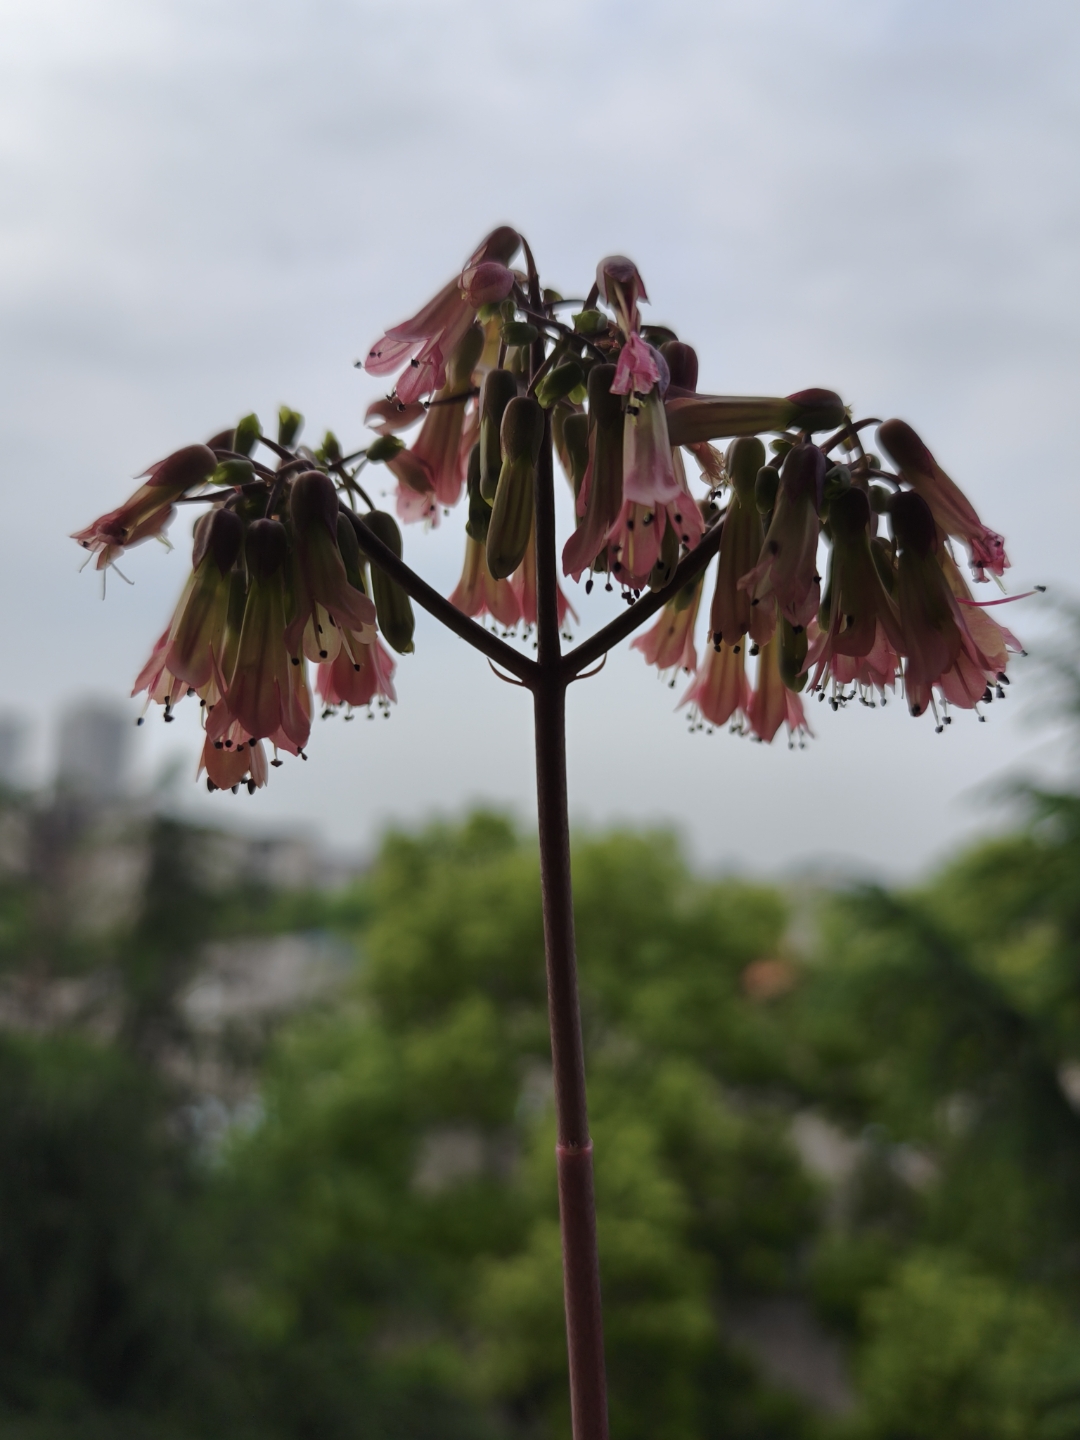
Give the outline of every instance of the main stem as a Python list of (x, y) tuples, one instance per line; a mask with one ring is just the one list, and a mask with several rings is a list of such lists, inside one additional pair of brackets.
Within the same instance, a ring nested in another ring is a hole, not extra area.
[(584, 1059), (578, 993), (568, 818), (565, 731), (566, 680), (562, 672), (558, 610), (552, 449), (549, 419), (537, 470), (535, 515), (537, 562), (537, 666), (533, 680), (540, 862), (550, 1029), (557, 1123), (557, 1163), (573, 1440), (608, 1440), (608, 1421), (591, 1141), (588, 1128)]

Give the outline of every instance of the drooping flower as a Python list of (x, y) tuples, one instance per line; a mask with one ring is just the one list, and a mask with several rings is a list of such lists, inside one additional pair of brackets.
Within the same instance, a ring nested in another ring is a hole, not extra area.
[(962, 541), (968, 548), (973, 576), (978, 581), (986, 581), (988, 572), (1000, 577), (1009, 566), (1002, 536), (983, 525), (974, 509), (961, 490), (942, 469), (915, 431), (903, 421), (891, 419), (878, 429), (878, 440), (895, 463), (902, 477), (928, 504), (936, 522), (943, 532)]
[(291, 654), (296, 654), (301, 636), (317, 605), (321, 605), (338, 624), (372, 636), (377, 615), (372, 599), (349, 583), (338, 542), (339, 501), (333, 483), (325, 473), (313, 470), (304, 472), (292, 482), (289, 503), (295, 554), (296, 590), (286, 640)]
[(358, 641), (352, 632), (345, 632), (335, 658), (321, 662), (316, 673), (316, 690), (327, 707), (343, 705), (356, 709), (370, 706), (375, 702), (382, 704), (397, 701), (393, 678), (396, 667), (392, 657), (376, 636), (368, 645)]
[(424, 405), (418, 401), (405, 405), (395, 397), (384, 397), (372, 402), (365, 413), (364, 424), (383, 436), (396, 434), (423, 419), (427, 412)]
[(719, 647), (710, 646), (693, 682), (681, 702), (681, 706), (693, 705), (704, 720), (720, 727), (733, 719), (737, 727), (747, 720), (751, 697), (751, 693), (745, 670), (746, 649), (744, 645), (733, 646), (723, 642)]
[(191, 445), (179, 450), (153, 465), (145, 472), (146, 480), (124, 505), (100, 517), (87, 527), (72, 536), (77, 542), (97, 556), (95, 568), (101, 570), (113, 563), (119, 554), (149, 538), (162, 535), (174, 513), (174, 502), (187, 491), (203, 484), (217, 467), (217, 459), (212, 450), (204, 445)]
[[(285, 527), (277, 520), (261, 519), (248, 526), (245, 544), (249, 583), (235, 663), (231, 673), (225, 676), (224, 698), (215, 705), (207, 720), (207, 733), (215, 739), (223, 739), (235, 721), (246, 739), (270, 738), (302, 749), (309, 735), (311, 707), (302, 657), (287, 648), (285, 614), (285, 567), (288, 551)], [(363, 629), (364, 623), (360, 618), (356, 629)]]
[(473, 372), (483, 347), (484, 338), (482, 328), (471, 325), (449, 361), (446, 383), (436, 394), (419, 433), (409, 452), (425, 473), (436, 503), (441, 506), (455, 506), (460, 499), (468, 454), (474, 437), (465, 435), (467, 409), (471, 406), (470, 391)]
[(818, 619), (823, 630), (815, 646), (813, 687), (818, 689), (827, 670), (839, 681), (843, 675), (858, 673), (858, 667), (836, 665), (839, 656), (859, 662), (875, 654), (875, 660), (868, 671), (880, 677), (888, 656), (901, 649), (904, 642), (897, 606), (885, 588), (871, 552), (870, 532), (871, 512), (866, 492), (853, 486), (833, 497), (829, 506), (829, 522), (832, 542), (827, 590)]
[[(627, 414), (624, 433), (623, 486), (624, 503), (608, 537), (608, 568), (611, 575), (627, 588), (636, 589), (647, 583), (655, 565), (660, 561), (666, 530), (671, 529), (676, 556), (680, 545), (693, 550), (703, 533), (704, 524), (699, 506), (690, 491), (681, 455), (668, 444), (660, 398), (655, 392), (642, 403), (638, 417)], [(648, 416), (640, 429), (637, 424), (648, 411)], [(633, 439), (625, 438), (633, 425)]]
[(485, 544), (467, 534), (465, 557), (462, 575), (449, 601), (465, 614), (474, 618), (489, 614), (505, 629), (513, 629), (521, 619), (521, 608), (510, 580), (493, 578), (487, 565)]
[(171, 673), (197, 691), (207, 685), (213, 676), (215, 663), (222, 666), (224, 659), (224, 643), (232, 581), (231, 573), (243, 542), (243, 523), (235, 512), (219, 506), (196, 523), (193, 570), (177, 608), (169, 633), (164, 662)]
[(789, 738), (789, 748), (801, 742), (801, 736), (811, 734), (801, 698), (783, 683), (780, 667), (780, 637), (775, 637), (761, 646), (757, 664), (756, 685), (746, 707), (747, 718), (752, 732), (765, 743), (771, 743), (782, 724), (786, 725)]
[(817, 446), (805, 443), (793, 447), (786, 456), (780, 474), (780, 484), (769, 530), (765, 538), (758, 564), (738, 583), (750, 593), (752, 603), (774, 594), (781, 613), (796, 627), (805, 627), (818, 609), (819, 586), (816, 559), (820, 528), (819, 514), (826, 465), (823, 454)]
[(716, 584), (710, 615), (710, 635), (714, 642), (722, 640), (738, 645), (748, 633), (755, 644), (764, 644), (773, 636), (776, 620), (776, 606), (767, 600), (754, 606), (749, 591), (739, 583), (752, 569), (760, 556), (764, 539), (761, 516), (755, 500), (755, 483), (758, 472), (765, 464), (765, 446), (755, 436), (734, 440), (726, 453), (725, 474), (731, 482), (733, 492), (723, 521)]
[(446, 382), (446, 364), (471, 326), (481, 305), (507, 298), (516, 280), (507, 265), (520, 244), (519, 233), (504, 225), (487, 236), (461, 272), (412, 318), (392, 328), (370, 349), (363, 366), (372, 375), (387, 375), (408, 361), (395, 386), (398, 400), (407, 405), (441, 388)]
[(662, 376), (660, 354), (646, 343), (637, 332), (632, 332), (621, 349), (611, 390), (615, 394), (643, 397), (659, 386), (662, 394), (668, 388), (660, 384)]
[(974, 638), (967, 617), (949, 584), (938, 557), (940, 545), (935, 520), (926, 501), (913, 490), (894, 496), (889, 513), (898, 548), (896, 596), (903, 642), (905, 689), (910, 712), (916, 717), (932, 707), (935, 686), (947, 702), (961, 708), (972, 708), (985, 697), (988, 681), (997, 679), (1000, 641), (995, 636), (995, 654), (987, 655)]
[(601, 363), (593, 366), (587, 381), (589, 408), (589, 458), (576, 501), (578, 526), (564, 546), (562, 560), (564, 573), (577, 581), (605, 550), (609, 534), (619, 518), (623, 503), (624, 423), (621, 401), (610, 389), (616, 371), (613, 365)]
[(703, 585), (703, 576), (693, 581), (663, 606), (655, 625), (632, 641), (631, 648), (641, 651), (648, 665), (655, 665), (661, 673), (679, 669), (691, 674), (697, 670), (697, 654), (694, 642), (694, 633)]
[(251, 740), (243, 734), (243, 727), (234, 720), (220, 737), (215, 739), (207, 732), (196, 776), (206, 770), (209, 789), (236, 790), (243, 784), (251, 792), (267, 783), (268, 769), (265, 751), (260, 740)]
[(626, 257), (616, 255), (607, 257), (598, 264), (596, 275), (597, 289), (600, 297), (615, 310), (618, 323), (625, 337), (629, 337), (640, 329), (639, 301), (648, 300), (644, 284), (636, 265)]

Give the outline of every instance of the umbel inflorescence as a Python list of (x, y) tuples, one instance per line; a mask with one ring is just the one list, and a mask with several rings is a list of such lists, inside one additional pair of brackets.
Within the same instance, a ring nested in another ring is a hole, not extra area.
[[(634, 642), (651, 665), (692, 675), (684, 700), (696, 724), (726, 725), (770, 742), (783, 725), (792, 739), (807, 731), (803, 695), (874, 704), (901, 685), (913, 716), (932, 710), (941, 729), (951, 706), (975, 710), (1005, 683), (1008, 653), (1020, 646), (973, 598), (952, 547), (962, 544), (977, 582), (1008, 568), (1001, 536), (988, 529), (912, 428), (900, 420), (853, 420), (838, 395), (818, 388), (782, 398), (716, 396), (699, 391), (697, 353), (670, 329), (642, 322), (645, 285), (632, 261), (609, 256), (582, 302), (542, 288), (528, 244), (503, 226), (488, 236), (460, 273), (412, 318), (386, 332), (361, 362), (370, 375), (397, 377), (365, 417), (377, 438), (348, 455), (329, 431), (317, 450), (297, 443), (302, 417), (283, 407), (274, 440), (251, 414), (204, 444), (189, 445), (149, 468), (133, 497), (74, 536), (104, 567), (149, 536), (161, 538), (178, 504), (205, 503), (195, 527), (192, 571), (175, 612), (135, 685), (170, 718), (180, 699), (196, 697), (204, 715), (203, 768), (211, 790), (261, 787), (281, 753), (304, 754), (314, 708), (309, 663), (323, 714), (395, 701), (392, 655), (413, 650), (411, 594), (425, 603), (423, 583), (402, 563), (398, 521), (375, 507), (361, 481), (365, 467), (381, 463), (394, 476), (398, 520), (432, 524), (465, 499), (465, 567), (450, 602), (462, 616), (493, 619), (506, 632), (537, 621), (534, 490), (541, 451), (549, 436), (575, 497), (576, 527), (562, 548), (562, 571), (574, 582), (622, 589), (636, 617), (656, 613), (641, 597), (660, 594), (664, 601), (655, 625)], [(718, 555), (700, 663), (696, 643), (707, 562)], [(878, 454), (864, 448), (863, 436), (876, 423)], [(558, 590), (560, 624), (570, 607)]]

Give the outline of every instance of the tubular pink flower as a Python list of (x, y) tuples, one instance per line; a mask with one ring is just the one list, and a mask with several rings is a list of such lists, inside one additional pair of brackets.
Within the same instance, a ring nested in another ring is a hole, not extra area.
[(780, 639), (775, 637), (761, 647), (757, 665), (756, 686), (746, 707), (747, 718), (751, 729), (758, 738), (766, 743), (771, 743), (782, 724), (786, 725), (791, 746), (801, 734), (812, 735), (800, 696), (794, 693), (783, 683), (779, 666)]
[(201, 517), (196, 527), (194, 567), (176, 610), (170, 631), (165, 660), (169, 670), (195, 690), (201, 690), (212, 679), (214, 663), (222, 663), (233, 578), (231, 572), (243, 541), (243, 524), (235, 513), (221, 508)]
[(692, 674), (697, 668), (697, 656), (694, 640), (694, 632), (701, 596), (703, 577), (699, 577), (692, 585), (664, 605), (654, 626), (636, 638), (630, 645), (641, 652), (647, 664), (656, 666), (661, 673), (678, 668)]
[(820, 529), (819, 510), (825, 470), (824, 455), (815, 445), (803, 444), (793, 448), (785, 458), (773, 518), (764, 542), (759, 563), (738, 582), (757, 603), (771, 595), (775, 596), (781, 612), (794, 626), (805, 628), (818, 609), (819, 585), (816, 560)]
[(396, 396), (405, 406), (441, 388), (446, 383), (446, 364), (474, 321), (478, 307), (488, 301), (475, 297), (506, 298), (514, 284), (514, 274), (505, 266), (520, 244), (520, 235), (509, 227), (499, 227), (483, 241), (459, 275), (445, 287), (412, 318), (388, 330), (371, 348), (363, 366), (372, 375), (390, 374), (405, 361), (409, 362), (396, 382)]
[[(520, 611), (522, 623), (527, 627), (535, 626), (537, 619), (537, 588), (535, 531), (532, 531), (522, 562), (508, 579)], [(576, 621), (578, 617), (561, 587), (556, 580), (557, 615), (560, 627), (564, 626), (568, 614)]]
[(267, 761), (261, 741), (251, 741), (243, 734), (241, 726), (234, 720), (222, 736), (216, 739), (207, 734), (196, 775), (206, 771), (211, 788), (226, 790), (245, 783), (250, 791), (266, 785), (268, 777)]
[(144, 691), (147, 696), (147, 706), (151, 703), (162, 705), (168, 716), (176, 704), (189, 693), (189, 686), (173, 674), (166, 666), (166, 654), (169, 643), (170, 632), (168, 628), (156, 642), (149, 658), (137, 676), (131, 693), (132, 697)]
[(388, 460), (385, 464), (398, 481), (395, 502), (395, 512), (406, 523), (425, 521), (432, 527), (438, 526), (440, 513), (433, 480), (428, 465), (407, 448)]
[(295, 601), (285, 640), (290, 653), (296, 654), (303, 631), (318, 604), (331, 614), (338, 625), (373, 634), (376, 619), (375, 606), (369, 597), (349, 583), (337, 538), (338, 497), (332, 482), (322, 471), (305, 471), (292, 482), (289, 507), (292, 523), (297, 583)]
[(661, 382), (661, 372), (657, 353), (644, 341), (636, 331), (629, 335), (619, 355), (615, 377), (610, 388), (613, 394), (645, 396)]
[(365, 413), (364, 424), (381, 435), (396, 434), (423, 419), (427, 411), (422, 403), (416, 402), (406, 406), (394, 397), (385, 397), (371, 403)]
[(588, 379), (589, 419), (588, 461), (576, 504), (579, 525), (564, 547), (562, 561), (564, 573), (577, 581), (585, 570), (591, 567), (604, 550), (613, 527), (619, 520), (623, 505), (624, 419), (620, 400), (610, 391), (616, 368), (608, 363), (593, 366)]
[[(473, 426), (469, 426), (468, 445), (466, 449), (466, 420), (476, 414), (475, 401), (468, 396), (474, 369), (483, 347), (483, 333), (478, 326), (470, 326), (449, 365), (446, 384), (436, 395), (418, 435), (409, 452), (423, 470), (432, 487), (437, 505), (450, 507), (457, 504), (463, 488), (469, 450), (474, 439)], [(395, 461), (400, 466), (400, 454)]]
[(628, 405), (624, 422), (623, 441), (623, 499), (651, 508), (665, 506), (688, 494), (685, 477), (677, 474), (667, 428), (663, 403), (658, 392), (654, 390), (639, 402)]
[(710, 646), (695, 679), (681, 701), (680, 706), (693, 705), (704, 719), (713, 725), (721, 726), (734, 719), (737, 726), (747, 719), (752, 696), (745, 671), (746, 646), (723, 643), (718, 647)]
[(316, 689), (326, 706), (336, 707), (343, 704), (353, 708), (367, 707), (377, 700), (396, 702), (397, 698), (393, 683), (395, 662), (377, 637), (369, 644), (357, 641), (355, 636), (344, 637), (336, 657), (320, 664), (316, 674)]
[(513, 629), (521, 619), (521, 606), (509, 579), (496, 580), (488, 570), (485, 544), (467, 535), (463, 572), (456, 588), (449, 598), (452, 604), (465, 614), (473, 618), (489, 614), (506, 629)]
[(941, 468), (916, 432), (903, 421), (893, 419), (885, 422), (878, 430), (878, 439), (899, 470), (902, 477), (928, 504), (939, 527), (947, 534), (961, 540), (968, 548), (973, 577), (979, 582), (987, 581), (987, 571), (1000, 577), (1009, 566), (1002, 536), (984, 526), (976, 512), (961, 490)]
[[(866, 493), (853, 487), (832, 499), (829, 511), (832, 545), (826, 601), (828, 616), (822, 619), (823, 632), (815, 646), (815, 669), (812, 685), (817, 690), (827, 670), (840, 679), (834, 660), (842, 655), (858, 662), (876, 650), (882, 659), (881, 640), (893, 651), (899, 650), (904, 643), (897, 606), (884, 588), (870, 549), (871, 511)], [(851, 667), (842, 665), (839, 672), (846, 673)]]
[(146, 481), (121, 507), (100, 517), (90, 525), (72, 535), (80, 545), (97, 555), (96, 568), (100, 570), (113, 563), (119, 554), (149, 538), (161, 535), (174, 514), (174, 501), (188, 490), (203, 484), (216, 467), (217, 461), (213, 451), (205, 445), (186, 446), (153, 465), (145, 473)]

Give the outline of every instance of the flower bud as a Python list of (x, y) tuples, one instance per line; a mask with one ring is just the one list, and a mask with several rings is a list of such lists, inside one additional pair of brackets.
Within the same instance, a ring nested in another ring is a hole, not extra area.
[(913, 491), (905, 491), (894, 495), (889, 511), (892, 532), (902, 553), (909, 553), (922, 558), (937, 550), (937, 527), (931, 509), (925, 500)]
[(575, 333), (588, 336), (604, 332), (608, 328), (609, 322), (607, 317), (598, 309), (587, 309), (572, 315), (572, 322)]
[(544, 437), (544, 418), (542, 410), (534, 398), (524, 396), (511, 399), (505, 407), (500, 427), (500, 440), (504, 463), (525, 460), (535, 466)]
[(773, 466), (763, 466), (758, 472), (755, 481), (755, 501), (759, 512), (763, 515), (768, 515), (774, 508), (779, 485), (779, 471)]
[(367, 447), (366, 456), (369, 461), (375, 463), (384, 462), (394, 458), (405, 448), (404, 442), (396, 435), (387, 434), (379, 437)]
[(280, 568), (286, 559), (288, 548), (287, 536), (284, 526), (277, 520), (257, 519), (248, 526), (245, 541), (245, 555), (249, 571), (255, 579), (263, 580), (271, 578)]
[(195, 529), (192, 565), (196, 570), (208, 552), (223, 577), (234, 566), (244, 540), (244, 524), (234, 511), (219, 506), (201, 518)]
[(205, 483), (217, 468), (217, 458), (209, 447), (197, 444), (184, 447), (154, 465), (147, 473), (146, 486), (151, 487), (167, 487), (178, 495), (184, 491)]
[(532, 397), (517, 397), (508, 403), (504, 412), (500, 433), (503, 459), (486, 541), (488, 568), (494, 579), (505, 579), (519, 566), (525, 554), (532, 531), (535, 469), (544, 434), (544, 412)]
[(485, 339), (483, 328), (475, 323), (466, 332), (450, 359), (447, 369), (447, 389), (453, 394), (467, 388), (471, 384), (472, 374), (483, 351)]
[(494, 501), (502, 459), (500, 444), (500, 427), (507, 404), (518, 395), (517, 379), (506, 369), (496, 369), (489, 372), (484, 380), (480, 400), (480, 477), (481, 493), (489, 505)]
[[(871, 512), (868, 498), (863, 490), (851, 486), (848, 475), (846, 488), (835, 489), (829, 504), (829, 522), (834, 539), (841, 542), (858, 540), (867, 533)], [(830, 476), (836, 473), (831, 471)]]
[(784, 460), (780, 473), (781, 484), (792, 500), (806, 496), (812, 499), (816, 509), (821, 508), (826, 465), (825, 457), (817, 446), (808, 443), (794, 446)]
[(539, 332), (536, 326), (528, 322), (511, 320), (504, 323), (501, 330), (500, 338), (507, 347), (524, 347), (531, 346), (538, 338)]
[(542, 408), (549, 409), (561, 399), (568, 396), (585, 383), (585, 374), (581, 365), (576, 361), (571, 360), (554, 368), (541, 379), (535, 390), (535, 398)]
[(313, 470), (302, 473), (292, 482), (289, 505), (290, 517), (297, 532), (303, 532), (321, 523), (327, 528), (332, 536), (336, 536), (339, 505), (337, 493), (333, 483), (324, 472)]
[(623, 411), (621, 397), (611, 392), (611, 386), (616, 374), (616, 365), (603, 363), (594, 365), (590, 370), (587, 383), (589, 415), (593, 423), (599, 427), (611, 430), (617, 427), (621, 438), (623, 420)]
[[(371, 573), (372, 597), (375, 603), (379, 627), (389, 645), (400, 654), (411, 653), (413, 648), (414, 619), (410, 600), (405, 591), (385, 574), (373, 560)], [(384, 512), (373, 512), (363, 518), (365, 523), (375, 536), (400, 559), (402, 552), (401, 534), (393, 517)]]
[(278, 444), (286, 448), (291, 448), (303, 428), (304, 416), (285, 405), (280, 405), (278, 413)]
[(262, 426), (257, 416), (253, 413), (244, 417), (238, 422), (234, 434), (233, 449), (240, 454), (250, 455), (262, 434)]
[(513, 289), (515, 278), (512, 271), (498, 261), (487, 260), (466, 269), (461, 275), (461, 285), (464, 296), (473, 307), (502, 302)]
[(830, 518), (832, 514), (832, 504), (840, 495), (851, 489), (851, 474), (847, 466), (841, 465), (834, 465), (825, 475), (822, 492), (823, 504), (829, 508)]
[(795, 408), (790, 400), (770, 397), (734, 397), (699, 395), (678, 395), (665, 401), (669, 439), (673, 446), (694, 444), (727, 437), (755, 435), (764, 431), (783, 430), (791, 421)]
[(494, 260), (507, 265), (521, 244), (520, 234), (511, 227), (503, 225), (498, 227), (487, 236), (471, 259), (471, 263), (475, 265)]
[(758, 475), (765, 465), (766, 455), (764, 444), (756, 437), (739, 437), (729, 445), (725, 459), (727, 473), (736, 492), (741, 499), (749, 500), (754, 492)]
[(466, 533), (480, 544), (486, 541), (492, 509), (481, 493), (481, 447), (478, 441), (470, 451), (467, 472), (467, 483), (468, 515), (466, 523)]
[(699, 371), (698, 357), (694, 347), (677, 340), (670, 340), (660, 346), (660, 350), (669, 367), (671, 385), (683, 390), (696, 391)]
[(881, 485), (871, 485), (868, 492), (871, 508), (875, 514), (885, 514), (890, 509), (893, 493), (888, 487)]
[(581, 486), (588, 463), (589, 418), (587, 414), (571, 414), (564, 419), (562, 427), (565, 453), (569, 462), (575, 499), (580, 492)]
[(219, 463), (212, 474), (208, 478), (208, 483), (220, 486), (239, 487), (251, 481), (254, 476), (254, 469), (251, 461), (245, 458), (225, 460)]
[(835, 429), (844, 423), (847, 418), (847, 411), (839, 395), (826, 389), (812, 388), (792, 394), (786, 398), (796, 408), (791, 423), (799, 429), (810, 432)]
[(363, 560), (354, 526), (346, 514), (339, 510), (336, 529), (338, 548), (340, 552), (349, 584), (363, 593), (367, 593), (363, 570)]
[(341, 445), (333, 431), (328, 429), (325, 433), (321, 446), (318, 452), (318, 458), (331, 465), (339, 463), (342, 458)]

